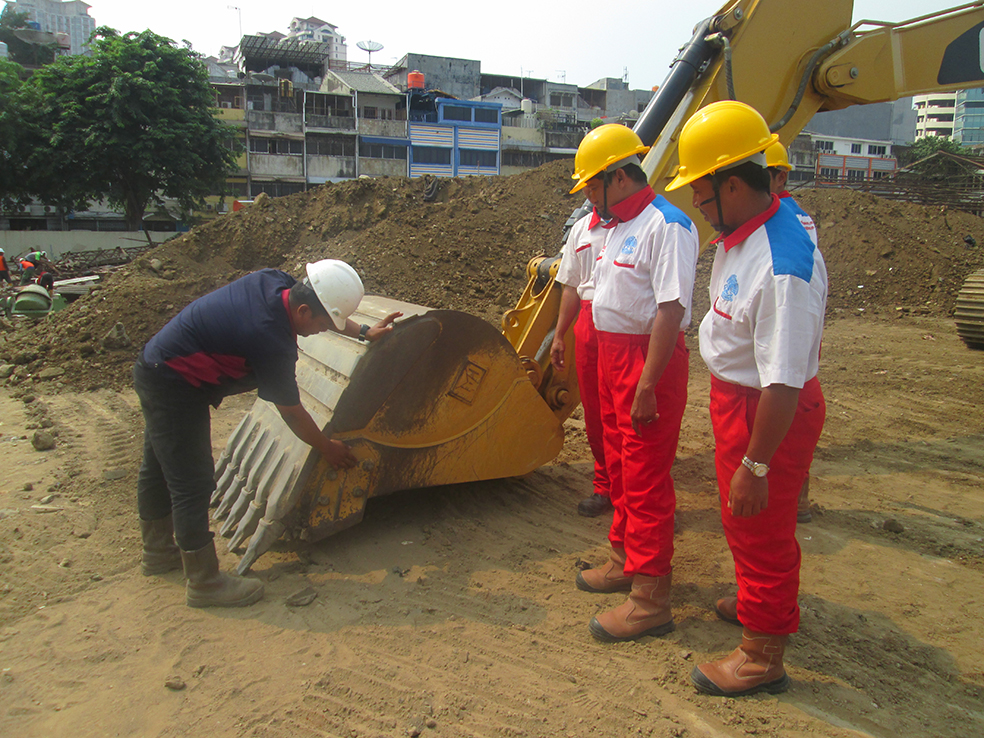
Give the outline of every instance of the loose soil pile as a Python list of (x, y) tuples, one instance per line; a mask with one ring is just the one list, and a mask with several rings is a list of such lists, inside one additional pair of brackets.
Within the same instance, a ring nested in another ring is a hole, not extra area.
[[(101, 287), (47, 321), (16, 333), (0, 351), (0, 359), (22, 365), (21, 376), (49, 367), (64, 370), (67, 383), (76, 388), (123, 387), (129, 382), (128, 371), (140, 347), (188, 302), (257, 268), (275, 267), (300, 276), (306, 262), (328, 257), (346, 260), (362, 274), (367, 290), (412, 303), (470, 312), (498, 325), (503, 310), (514, 305), (526, 282), (525, 266), (532, 256), (559, 252), (564, 221), (583, 199), (570, 193), (570, 162), (559, 161), (517, 176), (442, 180), (436, 202), (423, 202), (424, 181), (404, 178), (360, 179), (274, 200), (261, 196), (253, 206), (202, 226), (167, 243), (107, 279)], [(891, 311), (949, 316), (964, 277), (984, 264), (984, 220), (965, 213), (894, 202), (847, 190), (803, 190), (797, 198), (817, 223), (830, 276), (830, 311)], [(706, 251), (699, 270), (695, 316), (702, 312), (711, 257)], [(128, 337), (108, 351), (101, 340), (119, 322)], [(981, 246), (968, 246), (966, 235)]]

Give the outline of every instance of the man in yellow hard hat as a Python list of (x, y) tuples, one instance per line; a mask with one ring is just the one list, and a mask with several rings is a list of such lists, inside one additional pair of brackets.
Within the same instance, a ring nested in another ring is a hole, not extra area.
[(625, 603), (592, 619), (588, 628), (597, 639), (608, 642), (625, 641), (645, 635), (660, 636), (675, 629), (670, 604), (675, 494), (671, 473), (687, 396), (689, 361), (682, 331), (689, 325), (698, 243), (696, 227), (685, 214), (651, 189), (639, 163), (648, 149), (633, 131), (615, 123), (594, 128), (583, 140), (576, 154), (573, 193), (583, 189), (593, 203), (599, 204), (597, 215), (607, 236), (595, 264), (592, 315), (598, 338), (600, 394), (606, 463), (610, 479), (613, 520), (608, 536), (612, 549), (607, 564), (578, 573), (575, 584), (587, 592), (630, 591)]
[(607, 234), (596, 203), (591, 202), (592, 208), (581, 214), (571, 227), (563, 247), (556, 282), (563, 285), (557, 323), (551, 347), (551, 362), (557, 370), (565, 369), (566, 344), (565, 337), (572, 324), (574, 328), (575, 350), (575, 367), (587, 438), (594, 460), (593, 489), (592, 494), (579, 502), (577, 508), (579, 514), (588, 517), (595, 517), (612, 510), (610, 495), (610, 481), (605, 460), (599, 389), (597, 335), (592, 316), (592, 303), (594, 292), (594, 268)]
[(771, 191), (764, 150), (777, 140), (760, 114), (747, 104), (723, 100), (702, 108), (685, 124), (679, 139), (679, 170), (667, 190), (691, 185), (694, 206), (719, 233), (710, 286), (711, 308), (700, 325), (700, 351), (712, 375), (710, 411), (715, 437), (715, 458), (724, 530), (734, 559), (739, 596), (718, 601), (716, 608), (721, 618), (744, 626), (740, 645), (729, 656), (696, 666), (690, 677), (700, 692), (726, 696), (785, 691), (790, 683), (783, 664), (786, 642), (799, 625), (798, 591), (801, 554), (795, 537), (797, 499), (822, 429), (826, 409), (817, 374), (827, 290), (826, 268), (818, 250), (791, 209), (783, 207)]
[[(793, 168), (788, 156), (788, 152), (781, 142), (777, 141), (766, 149), (766, 164), (770, 177), (772, 193), (779, 197), (781, 204), (792, 209), (815, 245), (819, 244), (817, 228), (813, 218), (802, 209), (786, 188), (789, 173)], [(812, 522), (812, 513), (809, 492), (810, 477), (808, 473), (798, 497), (797, 522), (805, 524)]]

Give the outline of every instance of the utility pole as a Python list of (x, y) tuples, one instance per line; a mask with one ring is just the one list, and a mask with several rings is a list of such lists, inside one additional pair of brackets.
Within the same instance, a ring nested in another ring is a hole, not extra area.
[(237, 41), (237, 45), (241, 40), (243, 36), (242, 25), (242, 14), (241, 7), (237, 6), (229, 5), (226, 9), (237, 11), (239, 24), (239, 36)]

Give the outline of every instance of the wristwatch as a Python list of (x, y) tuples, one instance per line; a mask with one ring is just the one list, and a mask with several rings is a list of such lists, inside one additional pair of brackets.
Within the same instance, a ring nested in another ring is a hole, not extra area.
[(359, 341), (367, 341), (367, 334), (370, 329), (370, 326), (366, 324), (362, 324), (360, 327), (359, 336)]
[(743, 456), (742, 462), (743, 466), (749, 470), (755, 477), (765, 477), (768, 473), (770, 468), (767, 464), (753, 461), (747, 456)]

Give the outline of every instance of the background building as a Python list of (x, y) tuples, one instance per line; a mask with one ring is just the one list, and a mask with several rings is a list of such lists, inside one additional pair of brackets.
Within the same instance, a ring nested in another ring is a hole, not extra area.
[(927, 95), (918, 95), (913, 98), (917, 116), (915, 139), (919, 139), (927, 136), (937, 136), (947, 138), (953, 137), (957, 92), (940, 92)]
[(39, 30), (54, 34), (67, 34), (70, 54), (82, 54), (86, 52), (88, 39), (96, 27), (95, 20), (87, 14), (91, 6), (79, 0), (18, 0), (5, 3), (13, 11), (26, 14), (29, 20), (38, 24)]

